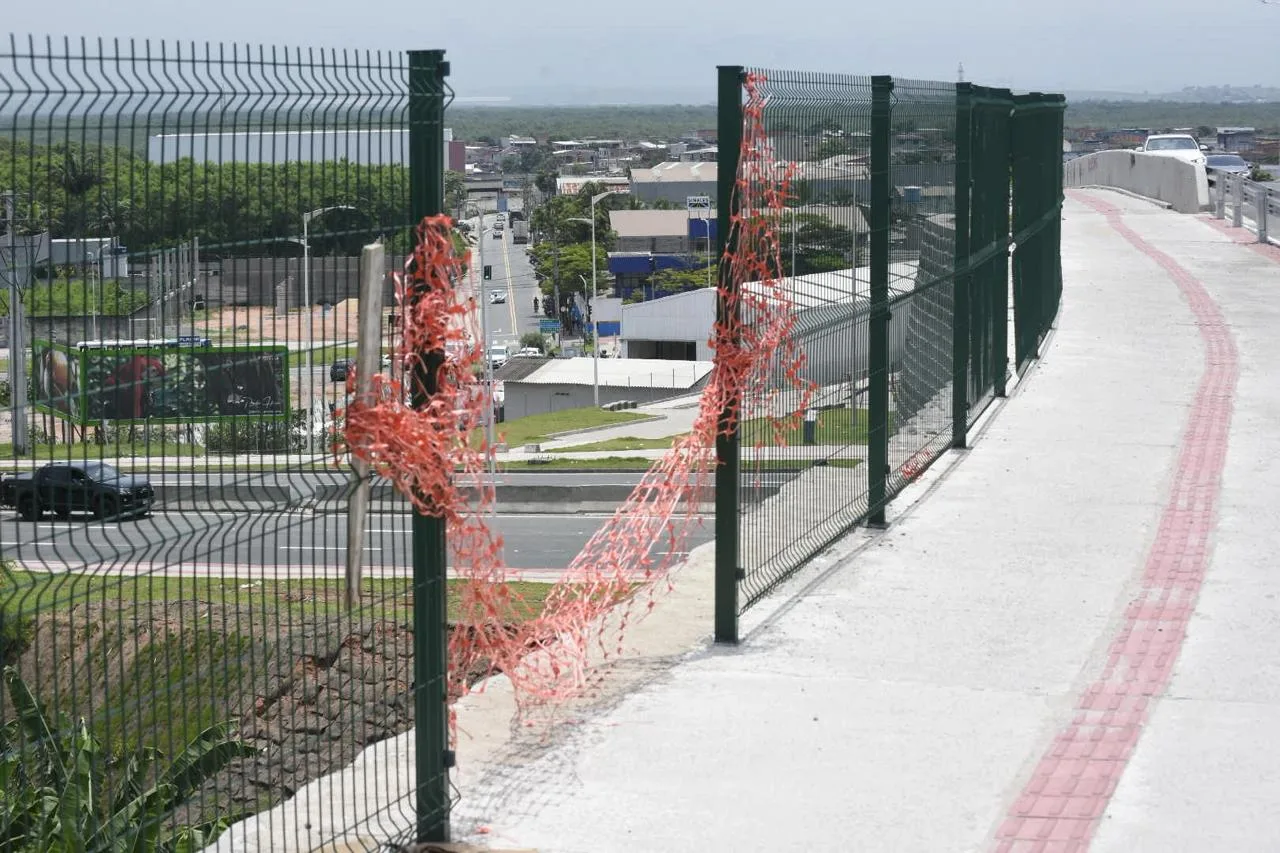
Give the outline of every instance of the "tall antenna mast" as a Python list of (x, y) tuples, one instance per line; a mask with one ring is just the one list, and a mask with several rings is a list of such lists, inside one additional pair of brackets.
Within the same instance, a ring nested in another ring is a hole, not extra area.
[[(958, 82), (964, 82), (964, 67), (962, 62), (959, 62), (957, 71), (958, 77)], [(1266, 3), (1266, 0), (1262, 1)]]

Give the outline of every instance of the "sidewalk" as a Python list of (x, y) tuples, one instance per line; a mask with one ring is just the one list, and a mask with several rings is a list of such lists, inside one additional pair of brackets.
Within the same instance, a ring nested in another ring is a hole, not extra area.
[[(1068, 202), (1064, 224), (1066, 293), (1059, 328), (1034, 372), (981, 428), (973, 450), (948, 456), (896, 503), (886, 532), (856, 534), (748, 615), (750, 631), (739, 649), (701, 648), (618, 702), (557, 733), (553, 748), (510, 748), (488, 764), (463, 740), (457, 834), (492, 847), (531, 847), (547, 853), (631, 851), (1068, 851), (1273, 851), (1280, 829), (1280, 581), (1273, 562), (1280, 545), (1274, 509), (1280, 504), (1280, 259), (1237, 245), (1201, 218), (1170, 213), (1114, 193), (1080, 192)], [(463, 731), (492, 726), (466, 706), (459, 711)]]

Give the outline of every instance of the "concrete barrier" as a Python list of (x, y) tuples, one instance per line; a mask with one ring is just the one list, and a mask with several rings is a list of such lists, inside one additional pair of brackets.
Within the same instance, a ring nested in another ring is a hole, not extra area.
[(153, 486), (155, 493), (154, 512), (179, 512), (209, 510), (279, 510), (300, 506), (305, 500), (304, 494), (288, 484), (266, 484), (256, 482), (204, 485), (172, 485), (160, 484)]
[[(583, 485), (575, 486), (557, 485), (535, 486), (499, 485), (495, 491), (496, 505), (505, 513), (540, 513), (549, 514), (614, 512), (631, 494), (634, 487), (626, 485)], [(349, 486), (322, 486), (305, 504), (318, 513), (347, 512)], [(370, 501), (383, 509), (407, 510), (407, 503), (402, 495), (389, 483), (382, 482), (373, 484)], [(751, 500), (763, 500), (776, 494), (781, 484), (766, 484), (749, 490)], [(712, 503), (699, 503), (698, 512), (711, 512), (714, 508)], [(469, 500), (476, 500), (479, 496), (473, 490), (468, 494)]]
[(1115, 150), (1098, 152), (1074, 159), (1064, 164), (1064, 183), (1066, 187), (1102, 186), (1120, 189), (1171, 204), (1174, 210), (1184, 213), (1197, 213), (1209, 207), (1210, 203), (1207, 175), (1203, 165), (1197, 166), (1172, 157), (1130, 151)]

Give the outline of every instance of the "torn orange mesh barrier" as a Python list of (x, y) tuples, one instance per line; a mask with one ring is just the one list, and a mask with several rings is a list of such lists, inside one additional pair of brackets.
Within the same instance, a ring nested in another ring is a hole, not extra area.
[(657, 596), (670, 588), (670, 573), (692, 528), (701, 523), (700, 505), (711, 502), (716, 435), (738, 429), (745, 398), (773, 429), (759, 433), (778, 444), (792, 416), (807, 408), (813, 388), (800, 376), (805, 360), (792, 335), (793, 314), (788, 282), (780, 278), (778, 219), (788, 199), (791, 171), (775, 162), (764, 125), (757, 77), (747, 77), (743, 141), (728, 243), (732, 249), (721, 258), (720, 295), (724, 308), (710, 338), (716, 356), (692, 429), (649, 469), (631, 495), (574, 558), (535, 615), (509, 582), (500, 542), (485, 523), (495, 494), (484, 473), (487, 447), (472, 436), (487, 415), (488, 395), (476, 376), (484, 353), (473, 332), (476, 302), (458, 288), (468, 259), (455, 255), (448, 216), (428, 217), (418, 228), (418, 246), (396, 285), (404, 327), (398, 344), (407, 377), (424, 368), (436, 377), (424, 402), (412, 406), (398, 380), (379, 375), (367, 399), (352, 400), (343, 414), (342, 433), (334, 448), (367, 459), (374, 473), (390, 479), (418, 510), (446, 518), (454, 573), (456, 628), (451, 635), (449, 666), (450, 697), (460, 697), (477, 673), (503, 672), (510, 678), (520, 710), (558, 704), (592, 685), (596, 662), (617, 656), (627, 627), (654, 607)]

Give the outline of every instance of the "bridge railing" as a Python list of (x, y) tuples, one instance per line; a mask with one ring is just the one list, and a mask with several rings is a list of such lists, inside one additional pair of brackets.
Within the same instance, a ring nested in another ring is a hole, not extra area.
[(1221, 220), (1229, 218), (1233, 227), (1246, 228), (1257, 236), (1257, 242), (1267, 243), (1280, 238), (1280, 191), (1261, 183), (1253, 181), (1243, 175), (1213, 172), (1210, 176), (1214, 201), (1214, 218)]

